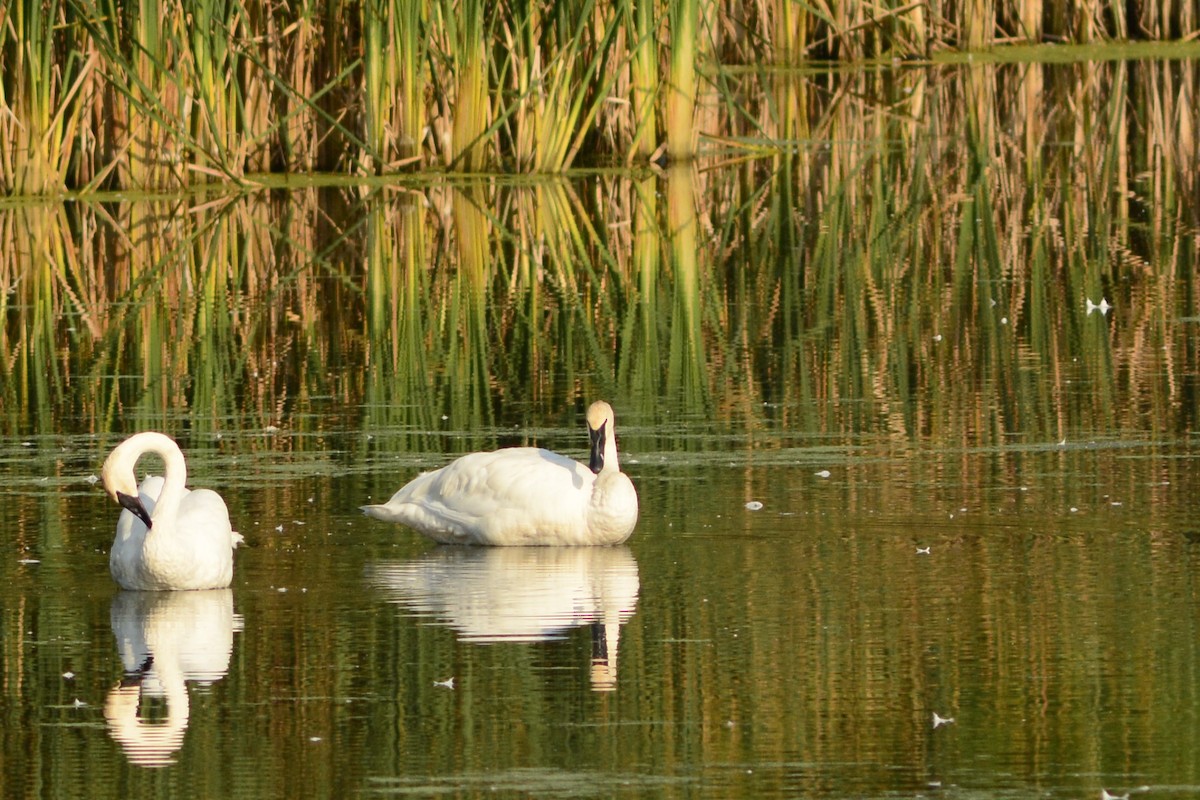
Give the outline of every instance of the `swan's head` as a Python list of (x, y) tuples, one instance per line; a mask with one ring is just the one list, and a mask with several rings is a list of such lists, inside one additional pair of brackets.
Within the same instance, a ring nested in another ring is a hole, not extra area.
[(140, 500), (134, 469), (135, 464), (142, 451), (134, 447), (129, 447), (130, 440), (125, 441), (111, 452), (103, 466), (101, 473), (101, 479), (105, 490), (109, 497), (141, 520), (149, 530), (152, 526), (151, 517)]
[(589, 467), (593, 473), (598, 474), (604, 467), (608, 441), (613, 436), (614, 414), (612, 407), (605, 401), (596, 401), (589, 407), (586, 418), (589, 435), (590, 448), (589, 457)]

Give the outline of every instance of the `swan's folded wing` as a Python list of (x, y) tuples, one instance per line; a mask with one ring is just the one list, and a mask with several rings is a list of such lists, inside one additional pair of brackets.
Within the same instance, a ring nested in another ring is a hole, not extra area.
[(594, 476), (587, 467), (573, 460), (539, 448), (512, 448), (463, 456), (442, 469), (419, 476), (396, 493), (387, 504), (363, 508), (370, 515), (407, 525), (445, 542), (514, 543), (556, 530), (578, 531), (584, 520)]
[(199, 540), (206, 540), (225, 545), (231, 548), (235, 547), (242, 537), (233, 531), (226, 504), (218, 493), (205, 489), (195, 489), (187, 492), (181, 500), (177, 520), (177, 526)]

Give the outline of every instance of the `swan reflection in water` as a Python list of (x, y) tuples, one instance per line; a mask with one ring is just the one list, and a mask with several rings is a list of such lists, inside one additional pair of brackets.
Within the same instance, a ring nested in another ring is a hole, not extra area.
[(480, 643), (543, 641), (558, 638), (571, 627), (591, 626), (593, 639), (591, 679), (593, 690), (610, 691), (616, 688), (619, 629), (635, 612), (639, 589), (638, 565), (627, 547), (539, 547), (465, 548), (446, 545), (413, 560), (379, 562), (368, 567), (367, 579), (384, 592), (389, 601), (400, 604), (423, 616), (431, 616), (457, 631), (464, 641)]
[[(165, 766), (174, 762), (174, 754), (181, 748), (191, 712), (186, 682), (208, 685), (221, 679), (227, 672), (232, 649), (233, 632), (242, 630), (242, 618), (234, 613), (231, 589), (216, 590), (160, 592), (122, 591), (114, 597), (110, 611), (111, 624), (126, 677), (108, 693), (103, 711), (111, 736), (121, 745), (132, 764), (150, 767)], [(165, 702), (165, 713), (148, 714), (147, 699)]]

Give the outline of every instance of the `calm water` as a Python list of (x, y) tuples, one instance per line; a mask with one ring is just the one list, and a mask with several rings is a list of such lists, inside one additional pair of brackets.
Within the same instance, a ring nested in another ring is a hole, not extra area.
[[(837, 121), (891, 146), (840, 155), (818, 141), (811, 150), (702, 172), (522, 187), (435, 185), (389, 193), (315, 189), (243, 198), (223, 208), (121, 203), (1, 212), (15, 243), (1, 262), (5, 304), (0, 456), (0, 604), (3, 687), (0, 768), (4, 797), (978, 797), (1185, 796), (1200, 792), (1200, 497), (1195, 195), (1170, 190), (1194, 180), (1194, 141), (1176, 130), (1154, 169), (1126, 136), (1119, 193), (1074, 186), (1072, 176), (1107, 173), (1112, 150), (1012, 134), (1063, 121), (1007, 102), (1028, 90), (1029, 66), (983, 73), (998, 96), (954, 125), (976, 72), (951, 75), (925, 98), (911, 130), (872, 131), (872, 114)], [(615, 404), (623, 465), (640, 490), (642, 518), (628, 545), (615, 549), (448, 550), (357, 512), (422, 470), (468, 450), (531, 442), (583, 457), (585, 403), (601, 394)], [(121, 594), (106, 565), (117, 510), (88, 479), (127, 432), (164, 428), (184, 445), (193, 485), (220, 488), (246, 541), (228, 592)], [(1043, 91), (1145, 111), (1143, 76), (1195, 82), (1195, 65), (1125, 66), (1066, 65), (1036, 76)], [(903, 72), (880, 103), (913, 101)], [(1103, 123), (1080, 142), (1116, 135)], [(1045, 160), (1018, 158), (1014, 141)]]
[[(1189, 502), (1199, 488), (1184, 450), (1119, 440), (986, 452), (893, 449), (890, 443), (863, 441), (754, 463), (747, 441), (731, 436), (680, 459), (626, 445), (626, 460), (641, 492), (644, 517), (629, 546), (612, 549), (486, 550), (432, 547), (408, 532), (360, 517), (353, 505), (400, 480), (402, 471), (296, 478), (281, 486), (256, 486), (255, 474), (272, 453), (287, 461), (288, 435), (252, 459), (239, 454), (247, 441), (189, 442), (198, 475), (221, 476), (234, 517), (248, 538), (231, 592), (139, 594), (117, 592), (105, 572), (113, 509), (83, 481), (102, 449), (86, 437), (37, 442), (7, 458), (62, 462), (75, 484), (41, 496), (42, 515), (27, 516), (46, 542), (28, 553), (6, 545), (4, 778), (7, 795), (94, 796), (98, 785), (132, 795), (265, 796), (331, 794), (599, 796), (909, 796), (928, 793), (1079, 797), (1144, 785), (1167, 795), (1197, 787), (1200, 702), (1194, 668), (1200, 631), (1200, 553)], [(361, 432), (328, 453), (350, 473), (371, 449)], [(138, 685), (122, 677), (150, 652), (154, 669)], [(578, 451), (582, 436), (549, 430), (547, 442)], [(635, 417), (625, 424), (629, 443), (648, 438)], [(933, 714), (955, 720), (934, 728)], [(24, 524), (9, 513), (6, 530)]]

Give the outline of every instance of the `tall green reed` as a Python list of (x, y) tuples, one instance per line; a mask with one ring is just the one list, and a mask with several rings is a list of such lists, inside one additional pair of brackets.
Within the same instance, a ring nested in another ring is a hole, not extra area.
[(497, 112), (508, 131), (516, 169), (523, 172), (558, 173), (575, 160), (618, 74), (604, 69), (613, 57), (611, 51), (623, 18), (603, 5), (587, 0), (569, 14), (560, 8), (545, 16), (535, 4), (515, 9), (510, 19), (504, 22), (507, 50), (499, 65), (500, 74), (508, 74), (514, 101), (498, 105)]
[(479, 170), (484, 166), (488, 145), (486, 137), (492, 108), (491, 98), (488, 92), (488, 62), (486, 50), (485, 30), (488, 6), (480, 0), (463, 0), (458, 4), (442, 0), (435, 4), (431, 15), (435, 21), (437, 56), (441, 61), (438, 80), (441, 84), (439, 118), (441, 158), (446, 165), (469, 172)]
[(630, 62), (631, 78), (630, 95), (633, 129), (627, 162), (641, 162), (649, 159), (657, 148), (656, 103), (659, 90), (658, 53), (658, 28), (655, 18), (655, 6), (652, 0), (628, 0), (624, 5), (629, 34), (631, 57)]
[(664, 124), (666, 139), (666, 154), (671, 160), (688, 161), (694, 155), (697, 136), (695, 128), (695, 110), (698, 78), (696, 37), (699, 31), (699, 0), (679, 0), (670, 5), (670, 71), (665, 91), (666, 97)]
[(427, 26), (425, 4), (417, 0), (364, 0), (363, 6), (365, 140), (368, 146), (366, 157), (371, 163), (366, 165), (369, 172), (391, 172), (419, 160), (425, 124), (425, 100), (423, 90), (427, 49)]
[(83, 116), (91, 92), (85, 91), (96, 63), (95, 55), (79, 40), (67, 6), (57, 0), (25, 0), (0, 11), (0, 57), (5, 65), (0, 82), (0, 186), (5, 192), (20, 195), (58, 194), (68, 188), (72, 169), (84, 155)]

